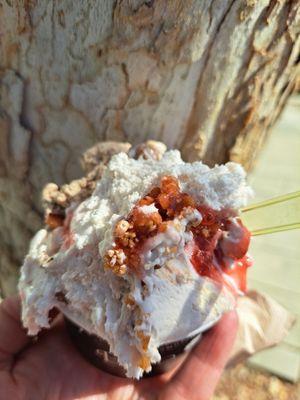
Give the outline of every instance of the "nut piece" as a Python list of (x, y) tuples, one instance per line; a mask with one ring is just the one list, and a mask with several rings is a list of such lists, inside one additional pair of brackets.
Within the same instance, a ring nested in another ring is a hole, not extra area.
[(51, 202), (56, 198), (57, 194), (59, 191), (59, 186), (54, 183), (49, 183), (43, 188), (42, 195), (43, 200), (50, 203)]
[(96, 167), (100, 164), (107, 165), (113, 155), (123, 152), (127, 153), (131, 147), (131, 143), (121, 142), (108, 141), (106, 142), (100, 142), (96, 144), (85, 152), (82, 157), (81, 162), (83, 168), (86, 173), (89, 173)]
[(126, 296), (125, 300), (125, 304), (130, 308), (134, 307), (136, 304), (135, 300), (130, 294)]
[(140, 359), (139, 363), (139, 367), (144, 370), (147, 371), (151, 367), (151, 363), (149, 357), (143, 356)]
[(116, 224), (115, 231), (115, 235), (118, 237), (122, 237), (128, 230), (128, 229), (132, 227), (132, 226), (129, 222), (124, 219), (122, 219)]
[(152, 140), (148, 140), (148, 141), (137, 146), (130, 150), (129, 154), (131, 157), (138, 158), (143, 157), (141, 158), (147, 159), (160, 160), (165, 152), (166, 152), (167, 148), (165, 144), (161, 142)]
[(127, 272), (127, 267), (124, 263), (126, 259), (126, 255), (122, 249), (111, 249), (107, 251), (107, 253), (104, 258), (104, 267), (108, 269), (110, 269), (116, 274), (121, 276), (126, 274)]
[[(99, 142), (85, 152), (82, 157), (81, 162), (87, 176), (80, 179), (74, 180), (67, 184), (65, 184), (60, 187), (54, 183), (50, 183), (45, 186), (42, 193), (42, 200), (46, 216), (51, 213), (57, 213), (57, 211), (62, 214), (64, 209), (70, 206), (72, 201), (80, 202), (89, 197), (95, 188), (97, 182), (102, 176), (107, 164), (113, 155), (123, 152), (128, 153), (132, 144), (120, 142), (109, 141), (107, 142)], [(135, 149), (131, 150), (131, 155), (137, 158), (141, 156), (147, 159), (159, 160), (165, 152), (167, 148), (163, 143), (151, 140), (139, 145)]]
[(89, 197), (95, 188), (97, 182), (102, 176), (107, 164), (113, 155), (122, 152), (128, 153), (131, 146), (129, 143), (109, 142), (99, 142), (83, 154), (81, 162), (88, 176), (73, 181), (60, 187), (54, 183), (50, 183), (45, 186), (42, 193), (42, 197), (43, 205), (47, 215), (57, 209), (62, 210), (68, 207), (72, 201), (80, 202)]

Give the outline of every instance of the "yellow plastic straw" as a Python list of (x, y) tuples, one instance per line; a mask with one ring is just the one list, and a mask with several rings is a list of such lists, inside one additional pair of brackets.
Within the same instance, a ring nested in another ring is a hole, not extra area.
[(300, 191), (298, 191), (293, 193), (281, 196), (251, 205), (241, 210), (241, 218), (243, 223), (251, 232), (253, 236), (267, 234), (294, 229), (300, 228)]

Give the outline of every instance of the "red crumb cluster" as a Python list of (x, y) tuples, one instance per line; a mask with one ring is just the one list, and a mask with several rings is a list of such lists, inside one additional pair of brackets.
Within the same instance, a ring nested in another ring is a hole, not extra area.
[[(139, 254), (142, 246), (146, 239), (155, 235), (159, 232), (163, 232), (166, 228), (167, 222), (180, 214), (185, 207), (195, 207), (195, 203), (192, 197), (187, 194), (181, 192), (176, 178), (171, 176), (167, 176), (162, 178), (160, 186), (153, 189), (142, 199), (137, 204), (127, 219), (120, 220), (116, 225), (114, 234), (116, 246), (107, 252), (105, 259), (105, 266), (112, 269), (116, 273), (122, 275), (127, 272), (127, 266), (136, 271), (140, 266), (140, 259)], [(158, 211), (145, 213), (141, 209), (142, 206), (149, 206), (153, 203)]]
[[(192, 250), (192, 254), (191, 261), (194, 267), (200, 275), (209, 277), (222, 284), (224, 283), (224, 271), (234, 281), (237, 288), (245, 293), (246, 290), (246, 272), (251, 263), (246, 253), (247, 253), (250, 241), (250, 232), (238, 221), (241, 228), (242, 234), (240, 239), (234, 243), (230, 241), (221, 251), (220, 243), (223, 243), (223, 231), (229, 230), (230, 220), (222, 219), (219, 213), (199, 206), (198, 209), (204, 215), (209, 216), (209, 220), (203, 219), (202, 223), (196, 227), (191, 228), (194, 237), (195, 245)], [(225, 257), (235, 261), (228, 267), (224, 260)], [(216, 262), (221, 268), (216, 268)], [(229, 287), (233, 286), (229, 283)], [(223, 251), (225, 247), (226, 252)]]
[[(140, 254), (144, 241), (160, 232), (165, 231), (168, 221), (181, 216), (183, 211), (187, 207), (196, 209), (202, 214), (202, 221), (197, 224), (190, 224), (189, 229), (193, 232), (194, 241), (191, 259), (192, 264), (200, 275), (208, 276), (217, 281), (223, 283), (222, 272), (214, 264), (214, 260), (218, 260), (218, 264), (222, 265), (223, 256), (218, 246), (218, 242), (229, 222), (219, 212), (215, 211), (204, 205), (197, 205), (194, 200), (189, 194), (181, 192), (177, 178), (170, 176), (164, 176), (161, 181), (160, 186), (153, 189), (142, 199), (138, 203), (134, 208), (127, 219), (120, 220), (116, 225), (114, 233), (115, 241), (115, 247), (108, 251), (105, 258), (105, 267), (113, 270), (117, 275), (124, 275), (128, 269), (137, 272), (141, 267)], [(237, 263), (238, 273), (234, 267), (227, 271), (225, 265), (223, 270), (235, 279), (234, 270), (237, 276), (241, 289), (245, 289), (245, 279), (240, 277), (245, 275), (246, 267), (245, 255), (250, 241), (248, 236), (235, 251), (239, 264)], [(144, 213), (141, 207), (155, 205), (157, 211)], [(246, 233), (248, 231), (243, 227)]]

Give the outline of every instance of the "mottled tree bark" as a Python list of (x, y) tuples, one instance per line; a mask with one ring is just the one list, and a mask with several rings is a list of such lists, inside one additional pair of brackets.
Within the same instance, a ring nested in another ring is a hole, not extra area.
[(230, 159), (241, 162), (249, 169), (267, 135), (268, 128), (273, 124), (295, 84), (299, 54), (299, 0), (131, 0), (117, 1), (29, 0), (17, 1), (0, 1), (1, 79), (0, 144), (0, 286), (3, 294), (14, 291), (17, 269), (26, 251), (30, 237), (41, 224), (40, 192), (45, 182), (52, 181), (60, 184), (80, 176), (81, 172), (78, 160), (81, 153), (97, 141), (109, 139), (137, 143), (149, 138), (165, 141), (168, 146), (181, 148), (187, 161), (201, 158), (209, 164), (220, 163)]

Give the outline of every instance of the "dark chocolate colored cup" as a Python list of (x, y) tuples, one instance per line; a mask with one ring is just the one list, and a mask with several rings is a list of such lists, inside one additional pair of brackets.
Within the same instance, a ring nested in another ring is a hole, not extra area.
[[(109, 350), (109, 344), (103, 339), (95, 335), (88, 333), (84, 330), (65, 317), (66, 326), (73, 343), (85, 359), (98, 368), (113, 375), (121, 377), (126, 377), (125, 370), (118, 362), (116, 357)], [(143, 377), (149, 377), (162, 374), (174, 368), (182, 362), (188, 353), (199, 340), (201, 337), (201, 333), (191, 337), (178, 341), (159, 346), (161, 358), (160, 362), (152, 365), (152, 369), (149, 373), (145, 373)]]

